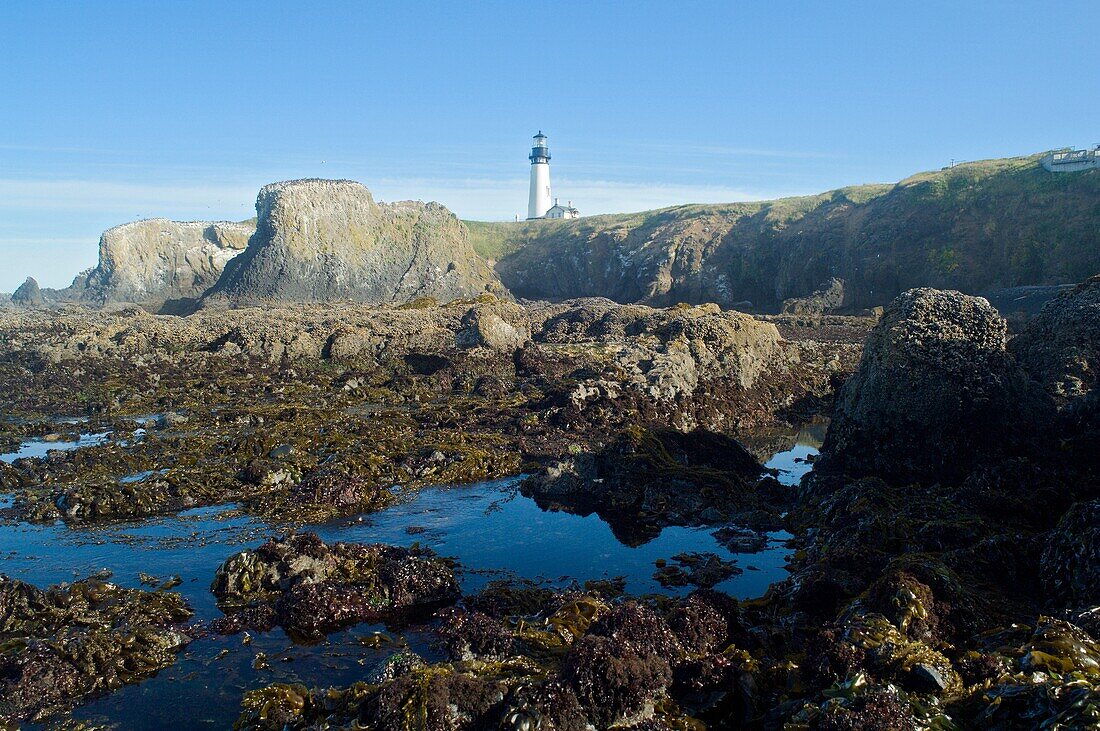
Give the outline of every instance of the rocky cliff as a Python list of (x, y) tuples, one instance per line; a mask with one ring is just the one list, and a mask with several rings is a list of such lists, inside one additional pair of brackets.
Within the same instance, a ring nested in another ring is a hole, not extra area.
[(32, 277), (28, 277), (12, 294), (10, 299), (11, 303), (19, 306), (30, 307), (36, 307), (44, 305), (46, 302), (38, 282)]
[(165, 308), (169, 311), (199, 297), (216, 282), (228, 262), (244, 250), (254, 229), (250, 223), (215, 222), (176, 222), (163, 219), (151, 219), (123, 224), (105, 231), (100, 238), (98, 266), (77, 277), (64, 297), (95, 305), (123, 302), (135, 303), (155, 309)]
[(682, 206), (636, 214), (588, 217), (576, 220), (509, 223), (470, 223), (473, 243), (482, 254), (497, 260), (500, 279), (518, 297), (556, 299), (593, 295), (665, 307), (679, 302), (716, 302), (723, 306), (778, 311), (784, 302), (831, 290), (833, 277), (843, 281), (843, 307), (851, 311), (885, 304), (906, 289), (931, 286), (978, 294), (1006, 287), (1079, 282), (1100, 269), (1100, 171), (1053, 175), (1042, 169), (1036, 156), (976, 162), (914, 176), (894, 185), (873, 185), (840, 189), (820, 195), (744, 204)]
[(499, 286), (491, 268), (471, 248), (465, 226), (439, 203), (402, 202), (391, 204), (376, 203), (368, 189), (357, 182), (313, 179), (274, 183), (262, 188), (257, 199), (257, 229), (244, 255), (233, 261), (206, 299), (208, 304), (244, 305), (265, 302), (322, 302), (346, 299), (371, 303), (398, 303), (427, 295), (444, 300), (471, 296)]

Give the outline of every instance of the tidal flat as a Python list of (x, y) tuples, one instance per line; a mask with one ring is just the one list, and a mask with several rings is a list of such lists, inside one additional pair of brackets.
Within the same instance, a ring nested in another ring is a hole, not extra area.
[(1100, 714), (1096, 547), (1097, 484), (1095, 395), (1079, 371), (1100, 285), (1091, 281), (1061, 296), (1015, 336), (987, 301), (953, 292), (912, 289), (886, 308), (881, 319), (799, 316), (760, 319), (708, 305), (659, 309), (600, 300), (523, 304), (493, 298), (381, 308), (348, 305), (164, 317), (133, 310), (0, 313), (0, 386), (9, 397), (0, 426), (0, 685), (0, 719), (12, 726), (450, 729), (955, 728), (1088, 727)]

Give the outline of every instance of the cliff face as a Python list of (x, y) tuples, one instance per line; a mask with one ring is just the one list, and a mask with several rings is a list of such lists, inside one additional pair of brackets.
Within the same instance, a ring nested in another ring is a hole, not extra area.
[(912, 177), (897, 184), (846, 188), (820, 195), (757, 203), (678, 207), (630, 215), (596, 216), (574, 220), (470, 225), (476, 249), (496, 258), (500, 279), (518, 297), (556, 299), (600, 295), (622, 302), (640, 302), (656, 306), (713, 301), (725, 306), (752, 306), (776, 312), (788, 298), (807, 298), (835, 278), (843, 281), (843, 306), (852, 310), (885, 304), (905, 289), (926, 286), (981, 293), (1008, 287), (1081, 281), (1100, 269), (1100, 171), (1052, 175), (1041, 168), (1036, 157), (977, 162)]
[(103, 233), (100, 240), (98, 266), (78, 277), (66, 294), (71, 298), (90, 304), (100, 305), (117, 302), (133, 302), (153, 308), (172, 307), (173, 302), (197, 299), (217, 281), (228, 262), (244, 250), (254, 229), (250, 224), (226, 222), (176, 222), (163, 219), (150, 219), (116, 226)]
[(208, 296), (206, 301), (242, 305), (266, 302), (321, 302), (347, 299), (371, 303), (397, 303), (428, 295), (444, 300), (471, 296), (500, 286), (492, 270), (471, 248), (465, 226), (444, 207), (434, 203), (404, 202), (387, 205), (376, 203), (367, 188), (353, 181), (300, 180), (270, 184), (261, 189), (257, 199), (257, 229), (245, 253), (227, 268), (224, 275)]

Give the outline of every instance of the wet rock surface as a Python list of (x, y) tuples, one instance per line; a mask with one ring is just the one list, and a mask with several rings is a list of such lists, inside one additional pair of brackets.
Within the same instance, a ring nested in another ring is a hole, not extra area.
[(679, 429), (744, 430), (797, 418), (804, 403), (818, 403), (853, 360), (859, 346), (847, 344), (844, 357), (808, 354), (803, 345), (782, 340), (773, 325), (709, 306), (663, 310), (598, 301), (524, 307), (487, 296), (446, 305), (424, 301), (397, 308), (345, 306), (156, 317), (136, 309), (110, 313), (9, 311), (0, 316), (0, 383), (12, 396), (10, 411), (27, 417), (0, 425), (0, 441), (12, 447), (56, 428), (48, 420), (75, 407), (88, 422), (84, 429), (111, 433), (102, 444), (36, 459), (14, 460), (1, 479), (16, 493), (16, 512), (30, 520), (77, 524), (169, 514), (198, 506), (233, 503), (260, 515), (315, 521), (384, 507), (392, 501), (391, 488), (468, 482), (506, 476), (577, 453), (597, 453), (629, 428), (669, 422)]
[(215, 624), (218, 631), (233, 632), (247, 628), (267, 630), (276, 625), (303, 639), (315, 638), (337, 629), (362, 622), (395, 621), (454, 601), (460, 593), (452, 568), (427, 549), (409, 549), (379, 544), (370, 545), (342, 543), (327, 545), (311, 532), (269, 541), (257, 549), (234, 554), (218, 568), (211, 589), (227, 616)]
[(15, 724), (28, 720), (40, 720), (94, 696), (114, 691), (126, 684), (137, 683), (174, 663), (177, 654), (191, 641), (181, 625), (191, 617), (191, 610), (179, 595), (165, 591), (146, 591), (121, 588), (103, 579), (93, 578), (43, 589), (0, 575), (0, 724)]
[(660, 532), (661, 527), (669, 525), (696, 525), (734, 521), (775, 528), (783, 523), (779, 513), (789, 506), (790, 492), (779, 485), (744, 447), (731, 438), (701, 429), (686, 433), (670, 429), (629, 430), (596, 454), (581, 454), (551, 464), (524, 482), (521, 489), (543, 505), (594, 511), (599, 514), (625, 543), (639, 542)]

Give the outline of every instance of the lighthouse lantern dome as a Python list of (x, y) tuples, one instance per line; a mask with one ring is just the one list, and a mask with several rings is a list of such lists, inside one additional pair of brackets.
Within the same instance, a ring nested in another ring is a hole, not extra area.
[(534, 136), (533, 141), (532, 151), (529, 158), (533, 164), (542, 163), (547, 163), (551, 157), (547, 144), (547, 137), (540, 131)]

